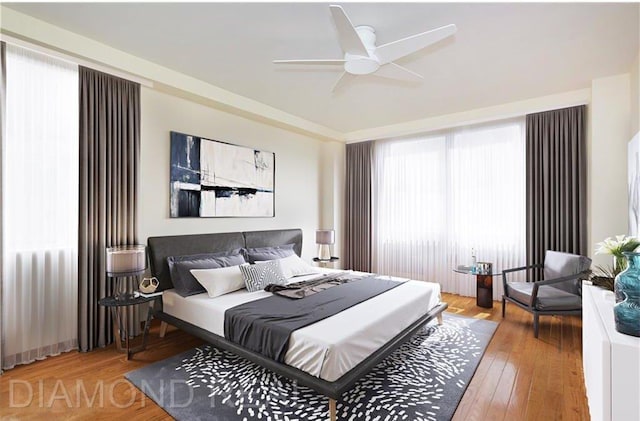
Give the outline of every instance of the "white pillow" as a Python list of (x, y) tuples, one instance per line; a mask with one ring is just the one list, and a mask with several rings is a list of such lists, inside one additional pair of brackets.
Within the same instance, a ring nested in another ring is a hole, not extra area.
[[(280, 268), (283, 274), (287, 279), (297, 276), (307, 275), (312, 274), (319, 273), (318, 268), (311, 266), (297, 255), (295, 254), (276, 260), (279, 264)], [(259, 261), (255, 263), (266, 263)]]
[(244, 288), (245, 284), (243, 276), (238, 265), (226, 267), (207, 269), (194, 269), (190, 270), (191, 273), (196, 279), (207, 291), (209, 297), (213, 298), (219, 296)]

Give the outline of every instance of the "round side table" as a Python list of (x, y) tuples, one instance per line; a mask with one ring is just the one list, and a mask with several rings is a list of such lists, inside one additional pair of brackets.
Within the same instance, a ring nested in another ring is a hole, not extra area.
[[(97, 301), (99, 305), (109, 308), (111, 311), (113, 323), (113, 331), (116, 343), (116, 348), (118, 352), (126, 353), (128, 361), (133, 355), (146, 349), (146, 345), (150, 322), (156, 300), (161, 298), (162, 294), (149, 297), (140, 296), (122, 299), (111, 296), (105, 297)], [(149, 303), (148, 309), (143, 331), (142, 343), (135, 347), (131, 347), (129, 337), (127, 307), (138, 305), (145, 303)], [(123, 347), (123, 340), (125, 346)]]

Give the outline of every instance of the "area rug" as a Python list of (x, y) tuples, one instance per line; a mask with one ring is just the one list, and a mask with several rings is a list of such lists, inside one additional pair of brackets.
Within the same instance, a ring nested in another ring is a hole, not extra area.
[[(450, 420), (466, 389), (497, 326), (494, 322), (445, 314), (443, 326), (432, 322), (419, 331), (415, 336), (378, 365), (349, 391), (344, 394), (337, 405), (338, 420)], [(208, 345), (204, 345), (128, 373), (125, 377), (177, 420), (213, 420), (220, 421), (243, 420), (328, 420), (328, 398), (235, 355)]]

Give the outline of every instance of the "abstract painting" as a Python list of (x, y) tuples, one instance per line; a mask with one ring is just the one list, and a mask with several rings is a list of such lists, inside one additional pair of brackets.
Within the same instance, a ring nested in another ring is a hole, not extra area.
[(636, 237), (640, 234), (640, 149), (640, 132), (633, 137), (628, 146), (628, 180), (629, 192), (628, 196), (629, 214), (629, 235)]
[(170, 186), (171, 196), (170, 217), (274, 217), (274, 204), (275, 154), (246, 147), (184, 134), (171, 131)]

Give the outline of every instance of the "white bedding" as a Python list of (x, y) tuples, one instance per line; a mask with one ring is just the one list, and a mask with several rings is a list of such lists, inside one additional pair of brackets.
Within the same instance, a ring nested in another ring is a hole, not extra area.
[[(288, 350), (285, 357), (285, 363), (328, 381), (335, 381), (399, 333), (440, 302), (440, 284), (417, 281), (407, 281), (401, 285), (328, 318), (295, 331), (291, 334)], [(163, 291), (163, 311), (168, 314), (213, 333), (224, 337), (224, 314), (227, 309), (237, 305), (273, 295), (264, 291), (250, 292), (243, 290), (212, 298), (205, 293), (183, 298), (172, 290)], [(294, 277), (291, 282), (312, 278), (317, 275)], [(331, 272), (331, 269), (318, 269), (324, 272)]]

